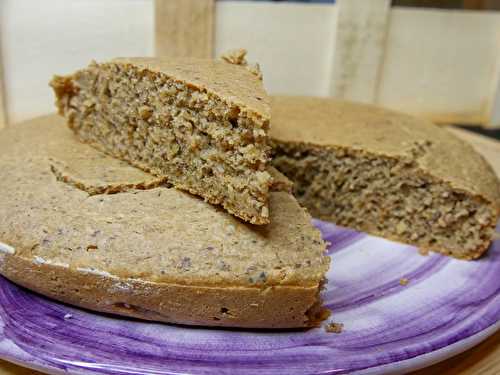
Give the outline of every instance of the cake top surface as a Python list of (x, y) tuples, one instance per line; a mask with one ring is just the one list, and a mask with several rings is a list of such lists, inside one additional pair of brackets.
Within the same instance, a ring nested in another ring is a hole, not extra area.
[(189, 84), (200, 89), (216, 95), (229, 102), (243, 107), (259, 115), (265, 120), (270, 120), (270, 99), (265, 90), (261, 79), (244, 66), (235, 63), (231, 63), (221, 60), (199, 59), (188, 58), (180, 59), (151, 58), (143, 57), (133, 57), (131, 58), (116, 58), (111, 62), (122, 64), (131, 64), (140, 68), (164, 74), (172, 78)]
[[(157, 183), (154, 178), (126, 164), (111, 158), (77, 141), (58, 116), (50, 115), (13, 126), (2, 132), (0, 143), (0, 241), (15, 248), (16, 255), (40, 263), (44, 262), (89, 272), (136, 278), (149, 281), (195, 285), (254, 286), (262, 287), (280, 285), (308, 287), (317, 285), (328, 268), (329, 258), (323, 255), (325, 246), (318, 231), (311, 224), (310, 217), (287, 192), (272, 192), (270, 199), (271, 225), (255, 226), (243, 222), (200, 199), (166, 186), (148, 187), (148, 183)], [(110, 185), (121, 191), (115, 194), (89, 194), (91, 187)]]
[(277, 96), (272, 98), (272, 116), (270, 138), (284, 142), (296, 142), (321, 146), (343, 148), (415, 162), (425, 172), (436, 178), (449, 182), (454, 188), (464, 190), (483, 197), (497, 204), (500, 200), (500, 192), (497, 178), (490, 165), (468, 144), (445, 129), (434, 125), (430, 121), (371, 105), (337, 100), (326, 98)]

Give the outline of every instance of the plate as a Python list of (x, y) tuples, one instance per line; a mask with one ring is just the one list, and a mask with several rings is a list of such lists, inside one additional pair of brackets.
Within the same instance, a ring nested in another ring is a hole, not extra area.
[(322, 232), (324, 238), (332, 244), (328, 250), (332, 258), (327, 287), (323, 294), (325, 305), (333, 311), (330, 321), (344, 324), (342, 333), (328, 333), (324, 328), (279, 332), (197, 328), (144, 322), (89, 312), (53, 301), (19, 287), (4, 279), (0, 279), (0, 357), (28, 367), (51, 373), (156, 374), (339, 374), (356, 371), (367, 374), (400, 373), (421, 368), (459, 353), (483, 340), (500, 327), (500, 241), (493, 243), (488, 255), (477, 261), (466, 262), (434, 254), (422, 256), (412, 247), (338, 227), (330, 223), (314, 220), (315, 224)]

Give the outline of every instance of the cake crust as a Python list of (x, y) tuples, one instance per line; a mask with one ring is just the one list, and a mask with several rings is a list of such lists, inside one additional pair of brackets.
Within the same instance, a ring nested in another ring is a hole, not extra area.
[(228, 103), (235, 103), (254, 115), (269, 121), (271, 114), (270, 99), (263, 87), (261, 78), (254, 74), (238, 62), (231, 63), (226, 60), (194, 59), (190, 58), (170, 60), (144, 57), (131, 57), (127, 58), (116, 58), (111, 61), (120, 64), (129, 64), (138, 66), (144, 69), (168, 75), (183, 83), (191, 85), (220, 97)]
[(270, 195), (273, 221), (268, 225), (256, 226), (246, 223), (195, 197), (164, 185), (148, 186), (145, 182), (157, 183), (156, 178), (101, 153), (78, 141), (57, 116), (46, 116), (4, 130), (0, 139), (0, 237), (2, 251), (1, 274), (15, 282), (53, 298), (85, 308), (145, 319), (184, 324), (256, 328), (284, 328), (305, 327), (318, 324), (322, 312), (319, 302), (319, 293), (329, 262), (319, 231), (311, 225), (309, 216), (283, 187), (290, 186), (285, 182), (278, 184)]
[(281, 96), (272, 98), (273, 117), (270, 135), (274, 149), (273, 165), (293, 181), (297, 198), (316, 217), (394, 240), (465, 259), (476, 259), (488, 249), (498, 219), (500, 196), (498, 180), (490, 165), (472, 147), (449, 132), (422, 119), (370, 105), (321, 98)]
[(389, 157), (414, 159), (422, 171), (428, 171), (438, 179), (448, 182), (454, 187), (483, 197), (500, 206), (500, 190), (497, 178), (490, 165), (467, 143), (444, 129), (434, 125), (426, 120), (372, 105), (323, 98), (292, 96), (274, 96), (272, 100), (273, 125), (270, 132), (271, 137), (279, 142), (302, 143), (323, 147), (333, 147), (346, 148)]

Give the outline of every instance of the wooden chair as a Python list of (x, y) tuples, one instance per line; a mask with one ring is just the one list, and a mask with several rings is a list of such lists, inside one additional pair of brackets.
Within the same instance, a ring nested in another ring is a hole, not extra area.
[[(21, 90), (16, 82), (17, 92), (0, 90), (0, 124), (13, 123), (32, 116), (52, 111), (50, 92), (46, 86), (51, 73), (84, 65), (91, 58), (102, 59), (107, 57), (105, 45), (110, 45), (109, 51), (176, 57), (180, 56), (213, 57), (230, 48), (248, 48), (249, 59), (260, 63), (264, 73), (264, 82), (270, 93), (328, 96), (378, 104), (429, 118), (437, 123), (474, 124), (500, 128), (500, 11), (448, 10), (391, 6), (391, 0), (337, 0), (335, 4), (302, 4), (294, 2), (221, 1), (209, 0), (152, 0), (113, 2), (86, 0), (78, 1), (78, 8), (71, 2), (58, 0), (42, 5), (35, 2), (4, 0), (0, 5), (0, 18), (4, 12), (2, 24), (27, 23), (15, 29), (22, 32), (46, 21), (46, 27), (26, 35), (33, 40), (18, 42), (17, 36), (4, 25), (0, 30), (6, 33), (2, 39), (9, 42), (4, 51), (5, 73), (11, 75), (10, 71), (23, 62), (11, 58), (12, 50), (18, 48), (35, 49), (41, 59), (52, 54), (58, 58), (45, 62), (46, 69), (39, 74), (40, 80), (35, 84), (27, 79), (20, 84), (33, 85), (40, 97), (33, 96), (29, 89)], [(75, 42), (86, 44), (77, 65), (74, 55), (80, 53), (67, 37), (67, 33), (76, 35)], [(135, 43), (154, 44), (157, 48), (126, 48), (127, 38), (135, 38)], [(47, 12), (35, 22), (22, 17), (19, 12)], [(84, 25), (72, 25), (67, 19), (77, 20), (83, 8), (89, 18)], [(25, 106), (6, 103), (11, 96), (17, 100), (22, 96)], [(56, 35), (49, 23), (60, 24), (65, 30)], [(90, 39), (109, 38), (109, 43), (86, 43)], [(25, 62), (23, 69), (31, 70), (37, 61)], [(92, 25), (92, 11), (99, 19)], [(50, 12), (52, 6), (58, 9), (55, 16)], [(104, 19), (100, 15), (107, 12), (111, 15)], [(126, 30), (131, 22), (135, 30)], [(6, 87), (2, 81), (0, 72), (0, 87)], [(73, 61), (65, 66), (64, 60)]]
[[(227, 46), (247, 48), (255, 59), (261, 63), (270, 92), (329, 96), (377, 104), (427, 117), (438, 123), (479, 124), (486, 126), (500, 126), (500, 12), (494, 11), (446, 10), (399, 7), (391, 7), (391, 0), (337, 0), (335, 4), (252, 3), (218, 2), (211, 0), (157, 0), (155, 9), (156, 53), (161, 56), (180, 56), (213, 57)], [(311, 48), (311, 44), (324, 46), (323, 50)], [(293, 36), (287, 40), (286, 34)]]

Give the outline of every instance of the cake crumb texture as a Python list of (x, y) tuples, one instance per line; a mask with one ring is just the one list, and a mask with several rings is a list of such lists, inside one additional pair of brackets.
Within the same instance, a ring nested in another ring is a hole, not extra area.
[(269, 100), (263, 88), (261, 80), (242, 66), (214, 60), (184, 60), (174, 61), (149, 58), (126, 58), (103, 63), (92, 62), (88, 67), (67, 76), (55, 76), (50, 83), (54, 90), (59, 113), (66, 117), (68, 125), (80, 140), (104, 152), (165, 180), (178, 188), (200, 196), (212, 204), (222, 205), (228, 212), (254, 224), (265, 224), (269, 222), (269, 187), (272, 179), (267, 170), (269, 158), (268, 133), (270, 113)]
[(273, 165), (294, 182), (294, 193), (300, 203), (307, 207), (314, 217), (335, 222), (340, 225), (410, 244), (425, 250), (431, 250), (464, 259), (475, 259), (486, 251), (491, 241), (498, 218), (500, 197), (498, 180), (491, 167), (472, 147), (449, 132), (421, 119), (369, 105), (317, 98), (295, 97), (274, 97), (272, 103), (273, 115), (270, 135), (274, 151)]

